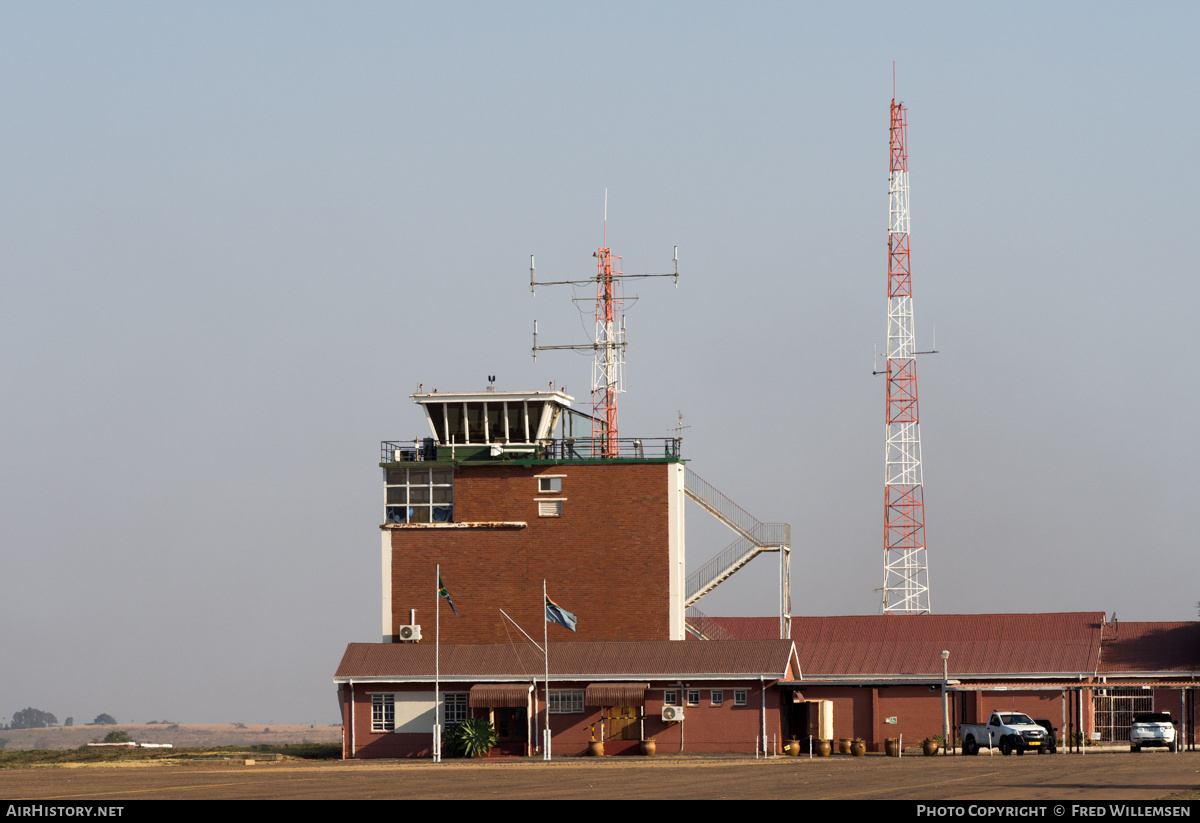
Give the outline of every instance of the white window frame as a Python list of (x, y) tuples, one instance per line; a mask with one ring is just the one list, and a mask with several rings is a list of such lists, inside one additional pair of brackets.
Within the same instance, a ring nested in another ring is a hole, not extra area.
[(678, 706), (678, 692), (675, 690), (664, 690), (664, 705), (669, 706)]
[(446, 726), (457, 725), (469, 719), (469, 692), (446, 692), (443, 697), (443, 721)]
[(549, 714), (579, 714), (584, 713), (584, 690), (550, 690), (547, 701)]
[(734, 689), (734, 706), (745, 706), (748, 702), (748, 691), (743, 689), (739, 690)]
[(700, 690), (697, 689), (693, 690), (689, 689), (686, 693), (686, 706), (699, 706), (700, 702)]
[(553, 499), (537, 499), (538, 513), (538, 517), (561, 517), (563, 512), (563, 504), (567, 498), (557, 498)]
[(714, 706), (721, 706), (724, 702), (724, 690), (716, 689), (710, 691), (710, 703)]
[(539, 494), (550, 493), (562, 493), (562, 488), (564, 475), (537, 475)]
[(380, 733), (385, 732), (391, 732), (395, 730), (395, 696), (391, 694), (371, 694), (372, 705), (371, 724), (371, 731)]

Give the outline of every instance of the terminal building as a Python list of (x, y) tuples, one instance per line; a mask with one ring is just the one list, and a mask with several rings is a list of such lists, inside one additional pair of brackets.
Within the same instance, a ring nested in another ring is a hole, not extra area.
[[(942, 732), (942, 692), (947, 691), (951, 727), (981, 720), (994, 710), (1016, 710), (1051, 720), (1062, 738), (1122, 742), (1135, 713), (1170, 710), (1186, 747), (1194, 747), (1200, 623), (1118, 623), (1101, 612), (1021, 615), (896, 615), (792, 617), (790, 594), (790, 526), (760, 522), (694, 473), (683, 458), (679, 438), (610, 438), (560, 390), (413, 394), (426, 419), (417, 438), (382, 442), (380, 643), (350, 643), (335, 674), (342, 714), (344, 757), (430, 757), (435, 716), (443, 727), (471, 717), (488, 718), (501, 736), (497, 754), (532, 756), (539, 752), (548, 716), (554, 755), (584, 754), (593, 740), (604, 741), (606, 754), (637, 753), (643, 740), (655, 740), (658, 752), (775, 752), (788, 738), (863, 738), (869, 751), (883, 751), (885, 739), (902, 737), (906, 746)], [(695, 606), (705, 594), (764, 552), (778, 559), (777, 615), (755, 618), (705, 617)], [(732, 529), (735, 542), (688, 574), (684, 511), (688, 499)], [(547, 657), (539, 648), (545, 617), (542, 584), (551, 599), (578, 617), (574, 631), (550, 624)], [(458, 615), (438, 597), (437, 569)]]

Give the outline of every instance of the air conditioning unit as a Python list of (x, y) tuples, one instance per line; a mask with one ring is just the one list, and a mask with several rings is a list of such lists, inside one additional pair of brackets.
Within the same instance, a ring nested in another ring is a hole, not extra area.
[(414, 624), (410, 625), (403, 625), (399, 627), (398, 634), (401, 642), (410, 642), (414, 643), (421, 640), (421, 628), (419, 624)]
[(662, 707), (662, 720), (668, 722), (684, 720), (684, 712), (683, 707), (677, 706), (668, 706)]

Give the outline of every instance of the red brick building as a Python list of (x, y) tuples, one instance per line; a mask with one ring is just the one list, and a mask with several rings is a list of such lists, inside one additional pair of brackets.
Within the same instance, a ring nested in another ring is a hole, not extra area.
[[(492, 720), (510, 751), (530, 753), (542, 742), (536, 733), (548, 715), (556, 753), (578, 753), (597, 734), (614, 754), (633, 751), (641, 739), (654, 739), (663, 751), (748, 751), (789, 737), (862, 738), (877, 752), (893, 736), (912, 743), (942, 732), (942, 691), (947, 692), (951, 727), (985, 720), (993, 710), (1019, 710), (1066, 731), (1120, 742), (1135, 711), (1171, 711), (1187, 744), (1193, 745), (1200, 623), (1121, 625), (1102, 614), (791, 616), (788, 574), (790, 526), (760, 523), (684, 467), (679, 439), (626, 439), (616, 445), (593, 434), (593, 419), (573, 410), (563, 392), (485, 392), (460, 394), (421, 393), (412, 396), (424, 413), (428, 435), (382, 445), (381, 644), (350, 644), (335, 677), (342, 703), (345, 757), (429, 756), (434, 722), (434, 679), (441, 680), (442, 725), (477, 716)], [(779, 617), (710, 618), (688, 611), (698, 599), (762, 551), (779, 551)], [(685, 499), (692, 499), (739, 535), (731, 546), (687, 576), (684, 519)], [(541, 654), (521, 631), (540, 641), (545, 618), (542, 582), (551, 598), (578, 617), (577, 632), (551, 625), (549, 694)], [(437, 595), (437, 567), (459, 616)], [(441, 672), (434, 663), (434, 634), (440, 634)], [(676, 708), (685, 719), (665, 720)]]
[(382, 535), (382, 638), (399, 642), (402, 627), (419, 626), (423, 640), (432, 640), (436, 564), (459, 613), (441, 621), (441, 643), (506, 642), (514, 631), (499, 609), (523, 626), (537, 628), (543, 619), (542, 580), (553, 599), (584, 618), (570, 641), (684, 639), (684, 467), (677, 439), (623, 441), (620, 456), (598, 458), (591, 437), (591, 419), (570, 409), (571, 398), (559, 391), (413, 395), (425, 413), (432, 437), (383, 445), (384, 497)]
[[(782, 744), (783, 693), (773, 684), (799, 676), (794, 645), (787, 640), (687, 642), (666, 641), (550, 643), (549, 718), (554, 754), (583, 754), (591, 740), (604, 740), (606, 754), (637, 754), (641, 740), (654, 740), (659, 752), (754, 752), (765, 736), (768, 747)], [(422, 644), (350, 644), (335, 675), (344, 709), (344, 757), (430, 757), (434, 718), (434, 647)], [(542, 654), (526, 642), (500, 644), (459, 644), (440, 647), (439, 683), (443, 725), (478, 716), (491, 721), (501, 737), (500, 753), (532, 755), (540, 738), (547, 701)]]
[[(1133, 715), (1143, 712), (1170, 711), (1185, 744), (1194, 748), (1200, 623), (1121, 623), (1106, 621), (1104, 612), (1085, 613), (964, 615), (877, 615), (792, 618), (792, 634), (803, 676), (798, 682), (778, 684), (791, 695), (791, 708), (782, 724), (793, 733), (811, 723), (813, 706), (828, 701), (832, 737), (863, 737), (872, 750), (881, 750), (885, 738), (902, 736), (906, 743), (942, 733), (942, 650), (950, 652), (945, 666), (951, 730), (963, 723), (984, 723), (991, 712), (1013, 710), (1050, 721), (1070, 736), (1081, 730), (1088, 740), (1126, 744)], [(713, 618), (730, 636), (745, 639), (769, 637), (776, 628), (774, 618)]]
[[(753, 752), (757, 746), (781, 745), (783, 699), (774, 682), (799, 676), (792, 644), (779, 638), (789, 607), (786, 575), (781, 576), (781, 615), (771, 641), (686, 643), (685, 608), (762, 550), (785, 552), (786, 524), (761, 524), (705, 484), (706, 506), (738, 533), (736, 557), (693, 582), (685, 578), (685, 470), (677, 438), (618, 440), (593, 436), (593, 419), (570, 408), (571, 398), (560, 392), (485, 392), (460, 394), (420, 393), (412, 396), (424, 413), (429, 436), (382, 444), (381, 644), (350, 644), (335, 677), (342, 702), (345, 757), (430, 756), (437, 680), (441, 688), (442, 726), (478, 716), (492, 721), (508, 750), (529, 754), (542, 743), (536, 732), (549, 716), (553, 743), (559, 753), (578, 753), (595, 734), (615, 753), (635, 751), (642, 739), (652, 739), (671, 750)], [(550, 626), (550, 680), (547, 692), (542, 654), (522, 633), (540, 638), (546, 617), (542, 584), (551, 598), (578, 617), (576, 631)], [(438, 572), (458, 615), (436, 595)], [(435, 663), (435, 637), (442, 652)]]

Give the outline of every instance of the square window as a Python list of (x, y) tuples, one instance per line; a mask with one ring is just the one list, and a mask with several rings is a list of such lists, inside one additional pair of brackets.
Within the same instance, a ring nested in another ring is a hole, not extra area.
[(723, 704), (724, 698), (724, 694), (723, 690), (712, 690), (710, 697), (712, 705), (719, 706)]
[(562, 491), (562, 477), (538, 477), (538, 489), (539, 493), (558, 493)]
[(671, 706), (678, 706), (678, 692), (674, 690), (664, 690), (664, 705)]
[(687, 690), (687, 706), (698, 706), (700, 701), (700, 694), (699, 690)]
[(558, 517), (562, 515), (563, 506), (561, 500), (538, 500), (538, 513), (539, 517)]
[(410, 470), (388, 469), (385, 473), (385, 523), (406, 524), (453, 523), (453, 471), (448, 469), (429, 469)]
[(734, 690), (734, 705), (741, 706), (747, 705), (747, 690)]

